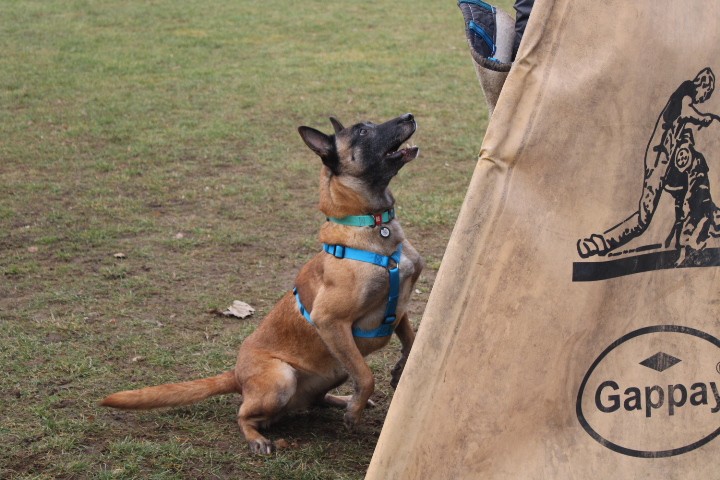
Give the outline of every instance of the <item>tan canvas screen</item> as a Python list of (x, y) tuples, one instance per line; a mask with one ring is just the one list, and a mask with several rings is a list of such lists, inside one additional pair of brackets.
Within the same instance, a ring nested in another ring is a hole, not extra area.
[(643, 0), (634, 1), (538, 0), (516, 61), (505, 85), (482, 146), (479, 160), (420, 327), (418, 338), (393, 401), (368, 473), (370, 479), (627, 479), (720, 479), (720, 278), (720, 92), (715, 92), (715, 74), (720, 73), (720, 2), (715, 0), (673, 1)]

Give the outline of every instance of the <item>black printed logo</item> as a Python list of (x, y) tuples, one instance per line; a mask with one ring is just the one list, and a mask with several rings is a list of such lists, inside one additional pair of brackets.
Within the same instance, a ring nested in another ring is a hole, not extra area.
[(702, 447), (720, 434), (720, 374), (718, 368), (720, 357), (720, 340), (702, 331), (682, 326), (662, 325), (639, 329), (620, 338), (603, 351), (587, 372), (580, 386), (576, 406), (578, 420), (587, 433), (600, 444), (616, 452), (634, 457), (655, 458), (674, 456)]
[[(720, 211), (714, 202), (711, 193), (710, 166), (702, 152), (702, 145), (695, 144), (698, 133), (720, 119), (718, 115), (701, 111), (702, 106), (712, 95), (715, 84), (715, 75), (709, 67), (698, 72), (694, 79), (683, 82), (672, 94), (660, 113), (645, 151), (642, 191), (636, 210), (617, 224), (601, 232), (579, 239), (576, 246), (578, 255), (583, 259), (599, 256), (608, 258), (603, 261), (581, 261), (573, 263), (573, 281), (587, 281), (602, 280), (630, 274), (661, 269), (695, 267), (720, 266)], [(641, 238), (649, 228), (663, 196), (670, 196), (674, 204), (674, 223), (662, 235), (645, 241)], [(717, 159), (712, 159), (717, 169)]]

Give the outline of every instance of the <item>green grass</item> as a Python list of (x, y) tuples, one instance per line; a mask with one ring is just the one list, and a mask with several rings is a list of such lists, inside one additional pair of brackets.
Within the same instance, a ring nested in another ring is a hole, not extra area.
[[(376, 408), (368, 411), (358, 432), (344, 432), (341, 411), (319, 409), (295, 415), (268, 432), (271, 439), (286, 438), (289, 447), (270, 457), (251, 457), (234, 422), (239, 399), (225, 396), (194, 406), (170, 411), (129, 413), (99, 409), (96, 400), (118, 389), (215, 374), (232, 367), (237, 346), (292, 283), (297, 270), (319, 247), (315, 235), (324, 218), (315, 208), (319, 161), (303, 144), (295, 130), (301, 123), (330, 131), (329, 114), (349, 123), (362, 120), (380, 121), (410, 111), (418, 117), (421, 158), (403, 170), (393, 184), (404, 229), (428, 263), (412, 307), (413, 322), (418, 323), (471, 174), (488, 118), (466, 47), (461, 16), (454, 2), (324, 2), (71, 0), (55, 1), (0, 1), (0, 320), (0, 360), (5, 372), (0, 383), (0, 478), (233, 478), (356, 479), (365, 473), (390, 400), (389, 369), (398, 356), (398, 342), (368, 360), (377, 377)], [(257, 308), (256, 318), (243, 321), (213, 316), (209, 311), (230, 305), (237, 298)]]

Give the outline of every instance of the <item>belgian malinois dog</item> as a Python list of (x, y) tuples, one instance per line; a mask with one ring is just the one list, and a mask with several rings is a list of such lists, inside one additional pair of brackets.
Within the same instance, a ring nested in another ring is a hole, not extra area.
[[(374, 377), (363, 357), (387, 345), (394, 331), (402, 343), (402, 356), (393, 370), (392, 385), (396, 385), (415, 337), (407, 313), (408, 300), (424, 265), (420, 256), (406, 239), (394, 212), (394, 198), (388, 187), (391, 180), (404, 165), (417, 157), (419, 150), (416, 146), (401, 148), (417, 129), (413, 115), (406, 114), (381, 124), (361, 123), (345, 128), (336, 118), (330, 118), (335, 134), (328, 135), (304, 125), (298, 129), (303, 141), (322, 159), (319, 208), (329, 219), (321, 228), (319, 236), (324, 248), (301, 268), (293, 290), (284, 295), (251, 335), (240, 345), (235, 369), (210, 378), (115, 393), (102, 400), (100, 405), (125, 409), (146, 409), (186, 405), (220, 394), (238, 393), (243, 396), (238, 415), (239, 425), (253, 453), (272, 453), (274, 444), (258, 432), (289, 412), (323, 404), (347, 409), (343, 420), (350, 429), (357, 424), (374, 390)], [(327, 393), (349, 378), (354, 382), (354, 394), (342, 397)]]

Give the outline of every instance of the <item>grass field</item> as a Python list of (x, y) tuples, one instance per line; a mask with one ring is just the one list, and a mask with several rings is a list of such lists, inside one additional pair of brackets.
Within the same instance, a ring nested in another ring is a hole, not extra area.
[[(8, 0), (0, 3), (0, 361), (4, 371), (0, 381), (0, 478), (217, 478), (340, 479), (363, 478), (390, 402), (389, 370), (399, 354), (399, 342), (368, 360), (377, 378), (376, 408), (366, 412), (362, 426), (351, 434), (344, 430), (341, 411), (319, 409), (293, 416), (268, 432), (271, 439), (284, 438), (289, 446), (268, 457), (251, 457), (234, 420), (240, 399), (221, 396), (192, 407), (142, 413), (118, 412), (97, 408), (97, 400), (115, 390), (213, 375), (233, 367), (236, 347), (292, 283), (298, 268), (320, 248), (315, 234), (325, 218), (315, 209), (319, 162), (295, 132), (301, 123), (331, 131), (327, 117), (333, 113), (347, 124), (366, 119), (380, 121), (410, 111), (418, 118), (420, 158), (401, 172), (393, 184), (403, 227), (428, 264), (411, 310), (417, 327), (471, 174), (488, 118), (464, 40), (462, 17), (453, 1), (300, 2), (278, 1)], [(249, 321), (222, 317), (210, 312), (227, 307), (238, 298), (258, 309)]]

